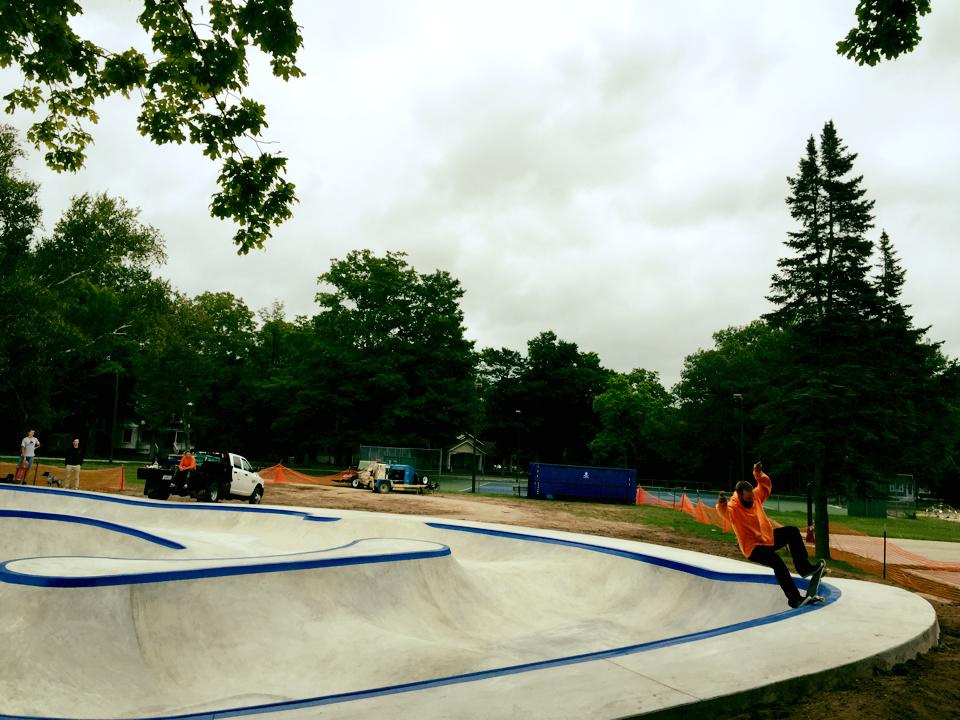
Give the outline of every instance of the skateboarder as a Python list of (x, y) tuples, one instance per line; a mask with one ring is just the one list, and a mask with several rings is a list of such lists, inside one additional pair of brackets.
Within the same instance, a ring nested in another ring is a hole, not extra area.
[(735, 495), (728, 503), (724, 493), (720, 493), (716, 507), (721, 516), (729, 520), (733, 527), (742, 553), (751, 561), (772, 568), (790, 606), (794, 608), (811, 603), (816, 596), (810, 591), (806, 598), (802, 597), (784, 562), (776, 551), (784, 547), (789, 547), (796, 571), (803, 577), (813, 576), (811, 588), (817, 585), (826, 565), (822, 560), (815, 565), (810, 563), (799, 529), (792, 526), (774, 529), (763, 509), (763, 503), (770, 497), (772, 486), (769, 476), (763, 472), (761, 463), (757, 462), (753, 467), (753, 475), (758, 484), (756, 490), (747, 480), (737, 483)]

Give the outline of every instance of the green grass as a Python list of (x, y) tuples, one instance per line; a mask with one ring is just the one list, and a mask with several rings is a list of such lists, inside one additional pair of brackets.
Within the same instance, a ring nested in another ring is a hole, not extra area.
[[(960, 524), (934, 518), (863, 518), (846, 516), (842, 518), (831, 518), (831, 525), (842, 527), (876, 537), (882, 537), (886, 528), (887, 538), (960, 542)], [(775, 512), (768, 512), (768, 516), (785, 525), (795, 525), (802, 528), (806, 526), (806, 513), (794, 512), (779, 513)]]
[[(735, 543), (735, 538), (732, 533), (724, 533), (717, 527), (699, 522), (688, 514), (668, 509), (645, 506), (563, 501), (557, 503), (557, 507), (578, 517), (600, 520), (635, 523), (656, 527), (667, 528), (683, 533), (708, 538), (722, 540)], [(531, 502), (553, 502), (531, 500)]]

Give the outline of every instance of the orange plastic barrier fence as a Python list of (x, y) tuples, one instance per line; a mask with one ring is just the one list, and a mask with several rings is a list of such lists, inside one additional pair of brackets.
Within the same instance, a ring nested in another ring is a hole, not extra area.
[(953, 601), (960, 601), (960, 563), (936, 561), (906, 550), (888, 539), (884, 549), (884, 539), (865, 535), (841, 526), (831, 527), (831, 556), (835, 559), (845, 562), (865, 572), (880, 576), (884, 575), (884, 556), (886, 561), (885, 574), (887, 579), (908, 588)]
[(717, 512), (715, 508), (706, 506), (698, 496), (696, 505), (690, 500), (686, 493), (682, 493), (676, 500), (667, 500), (647, 491), (643, 487), (638, 487), (636, 499), (636, 504), (676, 510), (687, 514), (702, 523), (716, 526), (724, 532), (728, 532), (732, 530), (730, 523)]
[[(833, 559), (847, 563), (865, 572), (879, 576), (886, 574), (887, 579), (906, 587), (928, 594), (954, 601), (960, 601), (960, 563), (939, 562), (908, 551), (887, 539), (884, 568), (884, 540), (855, 531), (838, 524), (831, 523), (830, 540), (830, 552)], [(695, 505), (684, 492), (676, 501), (667, 501), (642, 488), (638, 488), (636, 501), (638, 505), (666, 508), (686, 513), (703, 523), (721, 527), (725, 533), (731, 530), (730, 524), (720, 516), (716, 509), (705, 505), (699, 497)]]
[(342, 481), (345, 475), (353, 475), (348, 471), (342, 471), (331, 475), (319, 476), (310, 475), (285, 467), (281, 463), (267, 468), (261, 469), (258, 474), (268, 483), (312, 484), (333, 486)]
[[(125, 472), (123, 464), (115, 467), (82, 469), (79, 482), (81, 490), (102, 491), (115, 491), (124, 489), (125, 483)], [(57, 487), (53, 482), (48, 483), (48, 477), (54, 478), (62, 484), (65, 478), (65, 467), (61, 464), (54, 464), (38, 461), (28, 471), (25, 482), (29, 485), (48, 486)], [(0, 462), (0, 479), (15, 474), (17, 464), (9, 462)], [(45, 477), (44, 472), (49, 472), (50, 476)]]

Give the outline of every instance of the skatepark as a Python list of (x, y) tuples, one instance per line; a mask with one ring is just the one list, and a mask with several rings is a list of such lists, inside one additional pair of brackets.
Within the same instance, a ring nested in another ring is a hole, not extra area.
[(799, 694), (911, 658), (937, 644), (938, 628), (933, 607), (914, 593), (872, 583), (828, 578), (821, 588), (825, 603), (790, 611), (771, 573), (748, 563), (656, 545), (570, 533), (423, 517), (313, 508), (165, 503), (80, 492), (11, 486), (0, 489), (0, 606), (7, 671), (0, 677), (0, 717), (65, 718), (360, 717), (469, 717), (616, 718), (675, 713), (690, 716), (760, 698)]

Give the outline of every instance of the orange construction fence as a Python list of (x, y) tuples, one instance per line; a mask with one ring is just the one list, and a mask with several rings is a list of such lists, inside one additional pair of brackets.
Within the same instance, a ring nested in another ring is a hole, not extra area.
[[(928, 594), (953, 601), (960, 601), (960, 563), (935, 561), (918, 554), (907, 551), (889, 540), (871, 536), (847, 528), (838, 523), (831, 523), (830, 534), (830, 550), (831, 558), (851, 565), (865, 572), (886, 578), (903, 586)], [(717, 526), (725, 532), (731, 531), (730, 525), (714, 508), (704, 505), (699, 496), (695, 505), (684, 492), (676, 502), (667, 501), (638, 486), (636, 504), (676, 510), (688, 514), (703, 523)]]
[[(123, 465), (118, 465), (114, 467), (82, 468), (80, 475), (80, 489), (95, 491), (114, 491), (123, 490), (125, 486), (125, 470)], [(25, 482), (29, 485), (48, 486), (56, 487), (56, 483), (47, 481), (51, 477), (62, 483), (65, 477), (65, 469), (63, 465), (41, 461), (36, 461), (28, 471)], [(12, 462), (0, 462), (0, 479), (4, 479), (9, 475), (15, 475), (16, 464)], [(49, 477), (43, 474), (50, 473)]]
[(275, 483), (308, 484), (333, 486), (350, 478), (354, 473), (348, 470), (328, 475), (320, 476), (310, 475), (288, 468), (281, 464), (259, 470), (258, 474), (268, 483)]
[(638, 487), (636, 498), (636, 504), (671, 509), (686, 513), (702, 523), (716, 526), (724, 532), (731, 532), (732, 528), (728, 520), (722, 518), (715, 508), (705, 505), (698, 496), (695, 505), (686, 494), (682, 493), (676, 502), (668, 501), (654, 494), (647, 491), (643, 487)]

